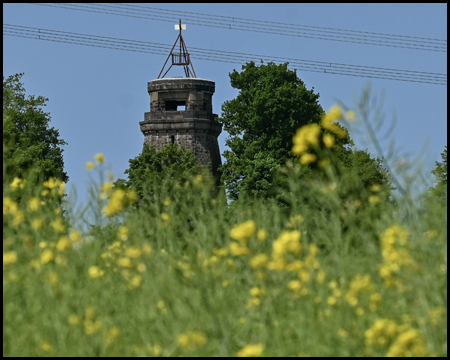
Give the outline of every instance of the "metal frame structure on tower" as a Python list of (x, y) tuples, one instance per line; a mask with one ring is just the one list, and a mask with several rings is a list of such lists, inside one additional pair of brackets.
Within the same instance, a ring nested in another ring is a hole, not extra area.
[[(182, 36), (182, 30), (186, 30), (186, 25), (182, 24), (180, 18), (179, 24), (175, 25), (175, 30), (179, 30), (179, 34), (169, 54), (157, 79), (164, 78), (164, 77), (172, 67), (174, 65), (183, 66), (187, 78), (191, 77), (196, 78), (195, 70), (194, 69), (186, 45)], [(172, 63), (162, 77), (161, 76), (167, 63), (170, 57), (172, 59)], [(179, 39), (180, 43), (179, 53), (174, 53), (173, 51)]]

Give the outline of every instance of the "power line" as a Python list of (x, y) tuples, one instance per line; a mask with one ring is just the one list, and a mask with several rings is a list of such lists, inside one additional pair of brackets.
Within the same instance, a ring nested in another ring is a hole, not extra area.
[(392, 47), (431, 51), (447, 52), (447, 40), (399, 35), (330, 28), (248, 19), (226, 16), (206, 14), (155, 8), (146, 6), (127, 4), (61, 4), (34, 4), (38, 5), (62, 8), (66, 9), (93, 12), (103, 14), (123, 16), (160, 21), (173, 22), (181, 17), (186, 22), (192, 21), (192, 25), (214, 27), (228, 29), (263, 33), (287, 36), (302, 37), (315, 39)]
[[(216, 61), (239, 64), (249, 61), (262, 59), (267, 62), (288, 62), (298, 70), (340, 75), (367, 77), (372, 78), (425, 83), (439, 85), (446, 85), (447, 79), (447, 74), (374, 67), (306, 60), (260, 55), (190, 47), (191, 56), (196, 57), (200, 60)], [(3, 24), (3, 35), (66, 43), (128, 51), (140, 52), (166, 56), (173, 45), (100, 36), (30, 27), (7, 24)]]

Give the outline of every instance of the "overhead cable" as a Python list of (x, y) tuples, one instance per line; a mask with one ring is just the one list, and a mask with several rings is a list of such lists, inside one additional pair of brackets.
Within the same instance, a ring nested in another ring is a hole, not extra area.
[[(191, 57), (201, 60), (217, 61), (238, 64), (242, 64), (249, 61), (260, 61), (282, 63), (289, 62), (290, 66), (302, 71), (320, 72), (330, 74), (366, 77), (371, 78), (425, 83), (439, 85), (447, 85), (447, 74), (375, 67), (318, 61), (260, 55), (199, 48), (189, 47)], [(166, 56), (173, 45), (150, 42), (99, 36), (15, 25), (3, 24), (3, 35), (58, 42), (128, 51), (140, 52)]]
[(266, 21), (226, 16), (197, 13), (156, 8), (147, 6), (127, 4), (70, 4), (66, 3), (50, 4), (41, 4), (37, 5), (62, 8), (66, 9), (93, 12), (103, 14), (131, 17), (158, 21), (173, 22), (180, 18), (191, 25), (214, 27), (232, 30), (247, 31), (278, 35), (300, 37), (324, 40), (393, 47), (420, 50), (443, 52), (447, 52), (447, 40), (419, 37), (340, 29)]

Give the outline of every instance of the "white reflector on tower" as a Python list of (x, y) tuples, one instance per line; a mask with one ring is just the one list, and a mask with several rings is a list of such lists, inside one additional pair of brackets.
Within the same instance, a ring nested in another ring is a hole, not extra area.
[[(181, 25), (181, 30), (186, 30), (186, 25), (184, 24)], [(175, 30), (180, 30), (179, 24), (176, 24), (175, 26)]]

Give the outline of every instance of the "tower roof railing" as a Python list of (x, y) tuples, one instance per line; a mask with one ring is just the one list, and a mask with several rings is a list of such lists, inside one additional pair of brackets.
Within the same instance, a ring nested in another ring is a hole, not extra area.
[[(196, 74), (185, 43), (182, 34), (182, 30), (186, 30), (186, 25), (181, 23), (181, 18), (178, 24), (175, 25), (175, 30), (179, 30), (179, 34), (167, 58), (159, 75), (158, 74), (158, 79), (163, 78), (169, 71), (173, 65), (179, 66), (183, 66), (184, 72), (185, 70), (186, 77), (191, 77), (196, 78)], [(170, 57), (172, 59), (172, 63), (165, 73), (161, 76)], [(174, 53), (173, 51), (179, 40), (179, 52)]]

